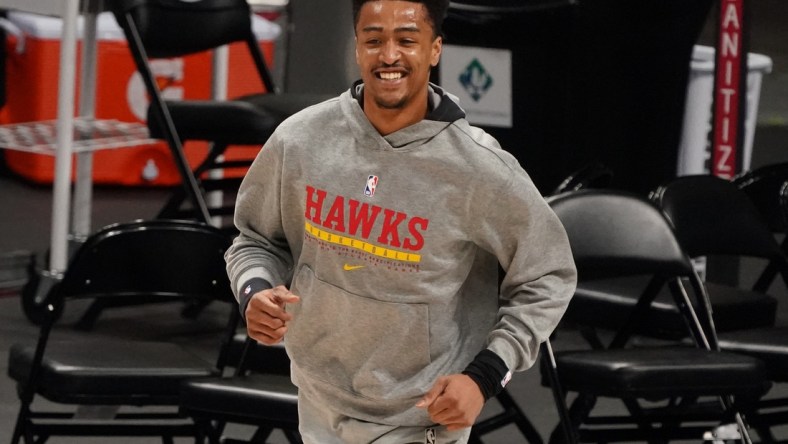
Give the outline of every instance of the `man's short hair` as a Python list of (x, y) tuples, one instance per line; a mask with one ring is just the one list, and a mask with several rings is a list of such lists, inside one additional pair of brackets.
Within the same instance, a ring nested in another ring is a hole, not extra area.
[[(423, 4), (426, 10), (427, 10), (428, 18), (432, 26), (433, 30), (435, 36), (442, 36), (442, 25), (447, 13), (449, 5), (449, 0), (405, 0), (410, 2)], [(372, 1), (386, 1), (384, 0), (353, 0), (353, 9), (354, 27), (358, 22), (360, 10), (365, 3)]]

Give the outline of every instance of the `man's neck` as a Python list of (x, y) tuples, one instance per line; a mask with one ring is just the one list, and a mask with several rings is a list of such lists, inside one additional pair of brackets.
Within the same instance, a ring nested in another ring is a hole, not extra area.
[(385, 108), (380, 106), (360, 88), (357, 98), (366, 116), (370, 122), (381, 135), (385, 136), (424, 120), (430, 110), (429, 89), (426, 89), (423, 94), (403, 106), (399, 108)]
[(428, 112), (426, 101), (421, 108), (422, 112), (414, 112), (415, 107), (408, 109), (387, 109), (378, 107), (376, 104), (365, 103), (364, 111), (370, 122), (381, 135), (385, 136), (392, 133), (417, 123), (425, 118)]

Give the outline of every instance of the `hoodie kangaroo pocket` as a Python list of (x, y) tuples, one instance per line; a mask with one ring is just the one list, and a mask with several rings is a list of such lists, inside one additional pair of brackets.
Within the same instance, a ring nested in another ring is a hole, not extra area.
[(351, 293), (320, 279), (309, 266), (302, 265), (295, 277), (292, 288), (293, 292), (301, 296), (301, 301), (291, 307), (294, 318), (289, 327), (286, 339), (293, 363), (310, 377), (357, 395), (374, 399), (399, 398), (405, 396), (419, 396), (423, 391), (413, 379), (430, 364), (429, 341), (429, 310), (427, 304), (417, 303), (386, 302)]

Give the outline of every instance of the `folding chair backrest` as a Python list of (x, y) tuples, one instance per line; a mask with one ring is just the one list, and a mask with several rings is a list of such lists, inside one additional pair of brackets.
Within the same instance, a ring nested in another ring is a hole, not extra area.
[(63, 298), (101, 297), (158, 298), (170, 296), (174, 298), (194, 298), (207, 301), (216, 300), (233, 302), (230, 284), (225, 271), (223, 254), (229, 245), (229, 238), (217, 228), (199, 222), (187, 221), (154, 220), (118, 224), (106, 227), (90, 237), (74, 255), (66, 272), (55, 293)]
[(746, 194), (729, 181), (709, 175), (696, 175), (679, 177), (661, 186), (654, 192), (653, 197), (657, 204), (664, 212), (673, 225), (680, 243), (690, 256), (721, 255), (747, 256), (768, 259), (780, 258), (782, 254), (779, 246), (764, 220)]
[(245, 0), (200, 0), (194, 1), (172, 0), (113, 0), (116, 4), (113, 9), (121, 26), (128, 26), (121, 14), (130, 14), (148, 56), (152, 58), (164, 58), (181, 56), (204, 51), (237, 41), (244, 41), (251, 31), (251, 12)]
[[(276, 90), (269, 68), (258, 45), (253, 30), (251, 17), (252, 13), (246, 0), (116, 0), (110, 3), (117, 21), (124, 30), (138, 65), (145, 64), (145, 58), (171, 58), (211, 50), (241, 40), (246, 43), (266, 91), (272, 92)], [(147, 70), (141, 66), (137, 66), (142, 72)], [(155, 93), (148, 87), (150, 95)]]
[(691, 275), (692, 265), (676, 239), (665, 218), (653, 204), (637, 196), (623, 192), (608, 190), (587, 189), (549, 197), (548, 202), (561, 220), (571, 241), (572, 249), (580, 279), (598, 279), (660, 273), (667, 275)]
[[(566, 316), (593, 329), (599, 327), (616, 330), (616, 335), (610, 343), (609, 347), (621, 347), (643, 326), (654, 322), (652, 304), (666, 283), (672, 286), (673, 303), (678, 307), (685, 326), (696, 340), (709, 346), (715, 346), (713, 321), (710, 314), (708, 296), (693, 267), (689, 257), (679, 243), (668, 221), (653, 203), (642, 197), (622, 191), (599, 189), (586, 189), (554, 196), (547, 199), (566, 229), (578, 272), (578, 288)], [(605, 297), (617, 303), (630, 299), (633, 305), (625, 304), (625, 314), (608, 313), (605, 317), (585, 312), (587, 290), (584, 286), (590, 281), (611, 279), (616, 280), (630, 277), (636, 278), (635, 282), (625, 284), (627, 296), (614, 294)], [(678, 278), (687, 278), (692, 289), (693, 301), (679, 288)]]
[(613, 172), (606, 166), (599, 162), (594, 162), (589, 164), (585, 165), (568, 176), (552, 191), (551, 195), (558, 194), (569, 191), (575, 191), (587, 188), (606, 188), (610, 187), (613, 177)]
[(788, 229), (784, 205), (780, 200), (781, 189), (788, 179), (788, 163), (779, 163), (761, 167), (747, 172), (733, 179), (733, 183), (746, 193), (765, 220), (771, 230), (776, 233), (785, 233)]

